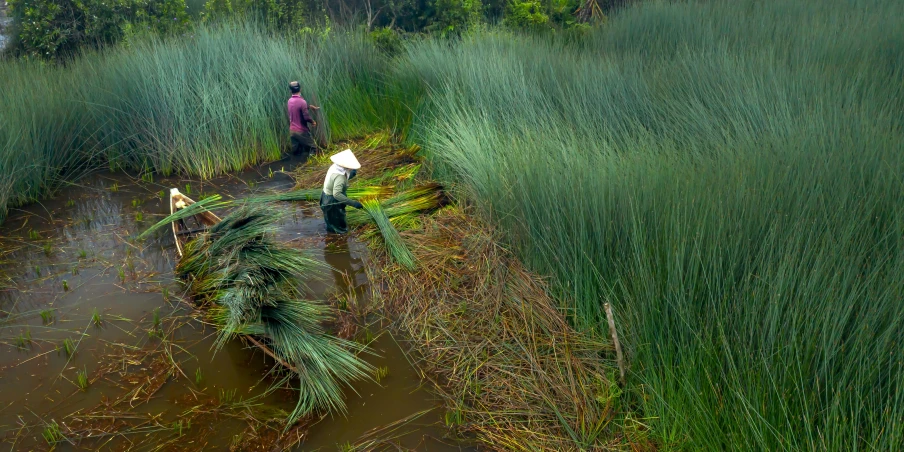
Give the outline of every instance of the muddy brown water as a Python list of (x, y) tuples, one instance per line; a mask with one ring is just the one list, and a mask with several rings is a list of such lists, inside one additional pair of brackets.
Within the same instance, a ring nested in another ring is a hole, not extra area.
[[(130, 392), (116, 372), (101, 374), (101, 369), (149, 372), (147, 363), (129, 363), (125, 353), (139, 356), (160, 349), (160, 340), (147, 332), (165, 329), (172, 332), (172, 359), (179, 364), (179, 375), (170, 376), (148, 402), (128, 401), (136, 407), (118, 410), (112, 421), (131, 417), (146, 419), (119, 433), (57, 444), (57, 450), (155, 450), (159, 447), (214, 450), (226, 450), (248, 425), (230, 417), (206, 417), (179, 432), (164, 428), (201, 400), (254, 400), (262, 406), (291, 411), (297, 395), (285, 390), (261, 396), (272, 381), (267, 375), (274, 362), (236, 339), (214, 351), (215, 330), (194, 317), (190, 303), (181, 298), (184, 289), (172, 274), (176, 256), (173, 238), (168, 228), (142, 243), (127, 240), (168, 214), (168, 189), (174, 186), (198, 200), (201, 194), (218, 193), (226, 198), (246, 196), (254, 192), (291, 188), (292, 180), (278, 171), (299, 163), (289, 159), (213, 181), (166, 179), (148, 183), (123, 174), (101, 173), (86, 177), (49, 200), (12, 211), (0, 231), (0, 438), (12, 450), (48, 449), (42, 433), (53, 421), (62, 425)], [(372, 326), (372, 355), (365, 359), (388, 372), (379, 382), (360, 382), (346, 391), (347, 414), (324, 417), (309, 429), (297, 450), (336, 450), (341, 445), (383, 438), (404, 449), (443, 451), (467, 449), (451, 439), (444, 425), (441, 404), (427, 388), (391, 333)], [(317, 208), (285, 203), (278, 207), (287, 210), (279, 238), (297, 242), (334, 269), (309, 281), (311, 295), (324, 299), (338, 293), (353, 293), (360, 303), (368, 302), (367, 247), (351, 237), (328, 240)], [(77, 385), (79, 371), (86, 375), (91, 384), (83, 392)], [(101, 327), (94, 324), (95, 312), (101, 317)]]

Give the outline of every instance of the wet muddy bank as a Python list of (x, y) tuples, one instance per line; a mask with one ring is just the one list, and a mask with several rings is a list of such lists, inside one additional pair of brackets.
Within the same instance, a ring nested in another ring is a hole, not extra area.
[[(166, 196), (171, 186), (197, 198), (216, 193), (227, 198), (292, 187), (292, 179), (281, 173), (299, 162), (289, 159), (209, 182), (187, 179), (138, 180), (123, 174), (96, 173), (63, 190), (53, 199), (12, 211), (0, 231), (0, 384), (0, 438), (15, 449), (46, 448), (46, 435), (64, 435), (59, 448), (133, 450), (227, 448), (260, 444), (281, 430), (277, 420), (294, 406), (296, 395), (289, 391), (266, 392), (272, 362), (261, 353), (234, 340), (218, 353), (211, 352), (215, 332), (183, 297), (181, 284), (172, 277), (175, 255), (172, 233), (161, 233), (140, 244), (128, 239), (169, 213)], [(393, 337), (376, 323), (357, 332), (357, 339), (369, 342), (378, 356), (367, 359), (380, 370), (379, 383), (363, 383), (347, 390), (348, 415), (323, 418), (308, 429), (296, 431), (299, 450), (331, 450), (340, 445), (373, 445), (388, 438), (401, 447), (434, 450), (461, 450), (446, 438), (439, 401), (426, 388)], [(315, 256), (336, 269), (311, 283), (312, 296), (335, 300), (338, 293), (364, 304), (369, 303), (368, 247), (352, 237), (327, 241), (318, 209), (285, 203), (278, 206), (287, 211), (279, 238), (313, 251)]]

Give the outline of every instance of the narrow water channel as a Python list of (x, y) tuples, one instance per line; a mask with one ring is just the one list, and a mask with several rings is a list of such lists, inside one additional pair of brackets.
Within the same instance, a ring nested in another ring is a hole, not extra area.
[[(182, 296), (182, 285), (174, 279), (175, 251), (172, 233), (161, 233), (141, 244), (127, 240), (168, 214), (167, 193), (173, 185), (194, 198), (217, 192), (227, 198), (244, 196), (254, 192), (291, 187), (292, 180), (278, 171), (298, 163), (290, 160), (263, 166), (238, 175), (205, 182), (183, 179), (140, 181), (123, 174), (98, 173), (62, 190), (56, 198), (12, 211), (0, 231), (0, 439), (12, 450), (47, 449), (43, 435), (52, 424), (83, 431), (93, 425), (91, 438), (62, 441), (56, 450), (227, 450), (249, 435), (248, 424), (239, 417), (222, 415), (212, 409), (189, 426), (177, 423), (190, 410), (205, 410), (211, 399), (230, 404), (252, 400), (257, 409), (292, 410), (297, 394), (283, 390), (264, 394), (272, 380), (266, 376), (274, 363), (236, 339), (217, 352), (214, 348), (215, 333)], [(379, 383), (367, 381), (347, 390), (348, 413), (318, 420), (304, 435), (298, 450), (335, 450), (342, 445), (384, 440), (403, 449), (442, 451), (463, 449), (445, 437), (440, 404), (424, 386), (390, 331), (369, 331), (375, 356), (366, 359), (384, 371)], [(310, 281), (312, 295), (325, 299), (337, 293), (354, 293), (360, 304), (368, 302), (367, 247), (353, 238), (327, 239), (318, 210), (293, 204), (279, 205), (288, 211), (280, 232), (281, 240), (296, 242), (336, 269)], [(177, 362), (173, 376), (162, 371), (161, 363)], [(86, 389), (80, 387), (80, 373), (89, 382)]]
[(0, 53), (4, 50), (9, 38), (7, 29), (11, 21), (11, 20), (8, 16), (8, 6), (5, 5), (6, 1), (0, 1)]

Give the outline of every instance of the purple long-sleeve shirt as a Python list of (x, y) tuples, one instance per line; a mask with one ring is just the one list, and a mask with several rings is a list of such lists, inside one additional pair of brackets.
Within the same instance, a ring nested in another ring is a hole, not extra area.
[(314, 122), (310, 115), (307, 102), (298, 94), (293, 94), (288, 101), (288, 112), (290, 123), (290, 132), (306, 132), (309, 130), (307, 124)]

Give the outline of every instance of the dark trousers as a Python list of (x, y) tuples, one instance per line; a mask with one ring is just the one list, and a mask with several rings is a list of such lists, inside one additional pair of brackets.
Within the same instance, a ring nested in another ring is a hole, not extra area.
[(316, 143), (313, 138), (310, 131), (304, 132), (294, 132), (290, 132), (291, 153), (294, 155), (299, 155), (303, 153), (310, 155), (316, 150)]
[(322, 192), (321, 194), (320, 205), (326, 225), (327, 232), (335, 234), (344, 234), (348, 232), (348, 227), (346, 219), (346, 205), (338, 201), (332, 196)]

